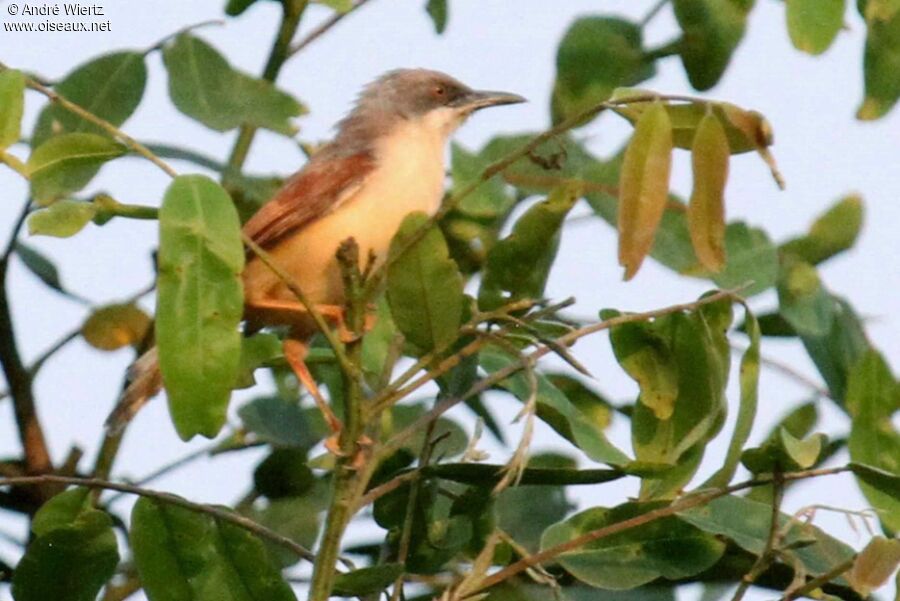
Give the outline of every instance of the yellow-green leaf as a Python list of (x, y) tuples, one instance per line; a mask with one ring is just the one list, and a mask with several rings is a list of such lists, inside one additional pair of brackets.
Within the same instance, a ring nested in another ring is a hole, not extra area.
[(133, 303), (125, 304), (111, 304), (94, 310), (82, 326), (81, 333), (86, 342), (97, 349), (109, 351), (115, 350), (128, 345), (134, 345), (143, 340), (151, 324), (151, 319), (147, 314)]
[(671, 122), (663, 104), (656, 102), (647, 109), (637, 122), (633, 136), (626, 149), (620, 176), (618, 225), (619, 237), (619, 262), (625, 269), (625, 280), (632, 279), (652, 246), (655, 234), (667, 202), (673, 144)]
[(29, 216), (27, 223), (29, 234), (34, 235), (47, 235), (57, 237), (69, 237), (77, 233), (91, 221), (96, 213), (96, 208), (92, 203), (64, 200), (56, 202), (44, 209), (37, 210)]
[(769, 168), (773, 178), (780, 189), (785, 189), (785, 182), (768, 147), (773, 144), (773, 134), (770, 125), (763, 115), (755, 111), (749, 111), (728, 103), (719, 103), (718, 107), (730, 123), (742, 133), (748, 141), (752, 143), (760, 156)]
[(870, 592), (883, 586), (900, 565), (900, 540), (877, 536), (872, 538), (862, 552), (857, 556), (848, 578), (856, 592), (865, 598), (869, 596)]
[(900, 0), (868, 0), (860, 4), (861, 12), (867, 22), (874, 21), (884, 21), (893, 18), (896, 14), (900, 13)]
[[(900, 407), (900, 397), (897, 393), (897, 382), (884, 358), (876, 350), (869, 350), (856, 364), (850, 372), (847, 386), (846, 405), (852, 419), (848, 448), (853, 461), (877, 468), (895, 475), (900, 475), (900, 433), (891, 421), (892, 416)], [(871, 481), (857, 475), (861, 489), (869, 501), (878, 511), (879, 518), (887, 529), (893, 531), (900, 531), (900, 499), (896, 495), (872, 485)]]
[(688, 225), (694, 250), (702, 266), (713, 272), (719, 272), (725, 263), (725, 251), (724, 247), (725, 229), (724, 193), (728, 175), (729, 161), (729, 147), (725, 132), (719, 119), (710, 111), (701, 121), (697, 129), (692, 150), (693, 188), (688, 208)]
[(8, 69), (0, 72), (0, 151), (17, 142), (20, 136), (22, 115), (24, 110), (24, 97), (25, 79), (23, 74), (17, 70)]
[(177, 177), (167, 190), (159, 213), (160, 235), (156, 333), (161, 371), (167, 392), (171, 416), (179, 435), (186, 440), (198, 433), (208, 437), (215, 436), (223, 425), (232, 387), (237, 380), (241, 350), (241, 338), (238, 327), (243, 311), (243, 292), (240, 277), (244, 261), (238, 216), (229, 196), (220, 186), (205, 176), (192, 175)]
[(38, 203), (47, 204), (65, 195), (81, 190), (93, 177), (103, 163), (123, 155), (128, 151), (125, 146), (107, 137), (88, 133), (69, 133), (51, 138), (33, 150), (26, 164), (26, 169), (30, 177), (32, 194)]
[(874, 120), (886, 115), (900, 98), (900, 12), (896, 12), (887, 20), (871, 20), (867, 23), (868, 29), (864, 54), (864, 73), (865, 97), (857, 113), (857, 118), (863, 120)]
[(811, 264), (816, 265), (853, 246), (860, 233), (863, 221), (864, 211), (862, 198), (857, 195), (849, 195), (831, 207), (815, 221), (806, 235), (789, 241), (781, 245), (780, 252), (795, 255)]
[(845, 0), (786, 0), (787, 27), (793, 45), (798, 49), (813, 55), (821, 54), (829, 48), (844, 24)]

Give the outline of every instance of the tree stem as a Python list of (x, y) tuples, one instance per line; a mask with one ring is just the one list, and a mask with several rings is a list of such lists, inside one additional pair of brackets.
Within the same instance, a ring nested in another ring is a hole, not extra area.
[[(290, 44), (297, 30), (302, 15), (308, 4), (308, 0), (286, 0), (282, 2), (283, 10), (280, 26), (261, 77), (270, 82), (275, 81), (283, 65), (290, 56)], [(239, 173), (245, 162), (256, 133), (257, 128), (250, 125), (242, 125), (228, 161), (224, 175), (227, 180), (229, 174)]]
[[(362, 389), (360, 378), (344, 372), (343, 385), (344, 425), (339, 438), (340, 453), (333, 477), (332, 496), (322, 541), (314, 565), (309, 601), (327, 601), (331, 594), (335, 577), (335, 568), (343, 535), (357, 501), (361, 463), (367, 459), (367, 448), (360, 443), (364, 430)], [(362, 341), (366, 307), (359, 264), (359, 250), (354, 240), (350, 239), (342, 244), (337, 255), (342, 270), (346, 299), (346, 325), (355, 338), (346, 344), (346, 358), (352, 366), (359, 366), (361, 361)]]

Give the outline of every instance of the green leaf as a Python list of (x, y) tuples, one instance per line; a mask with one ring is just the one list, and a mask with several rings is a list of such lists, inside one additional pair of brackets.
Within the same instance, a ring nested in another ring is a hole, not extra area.
[(878, 468), (854, 462), (850, 462), (851, 471), (855, 474), (858, 479), (883, 492), (896, 498), (900, 498), (900, 474), (894, 474)]
[(63, 294), (68, 294), (63, 288), (57, 268), (48, 258), (34, 248), (19, 241), (16, 241), (14, 247), (16, 254), (27, 268), (43, 282), (49, 287)]
[(517, 220), (510, 235), (495, 244), (488, 255), (479, 292), (479, 309), (486, 311), (496, 309), (506, 304), (525, 299), (541, 300), (559, 245), (562, 226), (567, 215), (580, 196), (578, 186), (569, 185), (558, 188), (546, 199), (534, 205)]
[(816, 265), (852, 247), (860, 233), (863, 221), (863, 199), (857, 195), (850, 195), (843, 198), (829, 209), (814, 222), (806, 235), (789, 241), (781, 245), (780, 252), (794, 255), (812, 265)]
[[(766, 547), (771, 523), (772, 509), (770, 504), (757, 502), (746, 498), (731, 495), (716, 499), (703, 506), (686, 510), (678, 514), (682, 519), (711, 534), (723, 536), (754, 555), (760, 555)], [(782, 548), (793, 548), (790, 553), (810, 576), (817, 576), (827, 572), (855, 555), (854, 550), (811, 524), (799, 522), (791, 516), (781, 513), (778, 518), (779, 532), (785, 532)], [(785, 528), (790, 521), (792, 527)]]
[[(642, 401), (636, 404), (631, 416), (632, 440), (637, 461), (655, 464), (668, 464), (672, 466), (672, 474), (642, 483), (641, 499), (668, 497), (689, 481), (698, 467), (706, 443), (716, 435), (721, 427), (725, 410), (725, 391), (730, 365), (730, 350), (725, 333), (732, 321), (731, 303), (727, 299), (704, 306), (692, 314), (679, 313), (655, 319), (651, 324), (644, 324), (646, 340), (656, 339), (655, 347), (668, 349), (677, 379), (677, 393), (671, 414), (663, 419)], [(621, 341), (615, 331), (632, 323), (612, 328), (611, 341), (614, 346)], [(605, 319), (616, 315), (611, 311), (603, 311), (600, 316)], [(639, 340), (632, 341), (639, 349)]]
[(750, 343), (741, 360), (739, 377), (740, 385), (740, 401), (737, 419), (723, 466), (706, 481), (701, 488), (715, 488), (727, 486), (733, 477), (740, 461), (742, 451), (750, 436), (757, 412), (760, 363), (760, 330), (755, 315), (745, 306), (745, 324)]
[(779, 312), (799, 335), (822, 336), (828, 333), (834, 320), (834, 304), (831, 296), (821, 283), (816, 268), (802, 261), (788, 259), (783, 262), (778, 284)]
[(826, 382), (831, 393), (839, 402), (843, 401), (846, 393), (848, 375), (850, 371), (870, 348), (860, 320), (850, 305), (841, 298), (831, 295), (830, 300), (832, 304), (830, 311), (833, 317), (829, 330), (820, 336), (809, 334), (801, 334), (801, 339), (808, 353)]
[(610, 401), (577, 378), (561, 373), (546, 374), (547, 379), (568, 398), (571, 403), (601, 429), (606, 429), (612, 423), (614, 408)]
[(225, 9), (225, 13), (230, 16), (238, 16), (244, 12), (244, 11), (257, 1), (255, 0), (228, 0)]
[(37, 536), (42, 536), (74, 524), (83, 516), (93, 511), (89, 498), (89, 489), (82, 487), (77, 487), (59, 493), (46, 502), (35, 515), (31, 525), (32, 532)]
[[(617, 590), (630, 589), (646, 584), (661, 577), (670, 580), (679, 580), (691, 577), (711, 567), (721, 558), (725, 550), (725, 543), (674, 517), (666, 517), (591, 542), (557, 556), (557, 561), (576, 578), (595, 587)], [(657, 503), (627, 503), (611, 509), (596, 507), (577, 514), (547, 529), (542, 537), (541, 548), (547, 549), (587, 533), (640, 515), (664, 505)]]
[(86, 186), (105, 162), (123, 155), (127, 152), (126, 147), (109, 138), (89, 133), (70, 133), (53, 137), (34, 149), (25, 165), (31, 181), (31, 192), (38, 204), (47, 204), (63, 196), (80, 190)]
[[(602, 429), (574, 406), (565, 396), (542, 375), (535, 373), (537, 381), (537, 415), (557, 432), (582, 450), (587, 456), (595, 461), (615, 465), (621, 465), (629, 461), (628, 457), (608, 441)], [(481, 352), (479, 358), (481, 365), (490, 375), (514, 364), (517, 360), (505, 352), (492, 347), (488, 347)], [(527, 379), (523, 374), (519, 373), (502, 381), (499, 385), (524, 402), (531, 397), (532, 392)]]
[(707, 90), (713, 87), (723, 75), (733, 53), (742, 39), (745, 32), (747, 17), (754, 4), (754, 0), (673, 0), (673, 6), (676, 18), (683, 32), (681, 47), (681, 58), (691, 84), (697, 90)]
[(10, 69), (0, 72), (0, 151), (4, 150), (19, 140), (21, 131), (21, 122), (24, 110), (25, 78), (21, 71)]
[[(53, 87), (63, 97), (117, 127), (122, 125), (135, 111), (141, 100), (146, 86), (147, 70), (144, 60), (144, 52), (120, 51), (101, 56), (79, 66)], [(37, 147), (54, 135), (79, 132), (108, 136), (106, 131), (55, 103), (49, 102), (38, 116), (31, 142), (32, 147)]]
[(395, 258), (390, 264), (387, 274), (387, 296), (395, 323), (407, 339), (423, 353), (451, 343), (457, 336), (462, 319), (463, 299), (463, 281), (455, 262), (450, 258), (446, 242), (438, 228), (431, 228), (403, 254), (399, 254), (413, 234), (421, 229), (428, 219), (424, 213), (416, 212), (407, 216), (391, 243), (390, 256)]
[(244, 405), (238, 410), (238, 414), (242, 421), (245, 428), (254, 433), (260, 440), (276, 446), (310, 448), (316, 444), (319, 440), (300, 407), (294, 402), (275, 396), (259, 397)]
[(360, 597), (370, 595), (376, 595), (394, 583), (397, 578), (404, 573), (405, 566), (400, 563), (387, 563), (359, 569), (337, 575), (332, 591), (332, 595), (347, 597)]
[(817, 55), (824, 52), (829, 48), (844, 24), (845, 0), (786, 0), (787, 27), (792, 43), (797, 49), (812, 55)]
[(247, 124), (272, 130), (287, 135), (293, 135), (297, 130), (289, 121), (305, 112), (303, 106), (291, 96), (275, 88), (270, 82), (254, 78), (233, 69), (220, 53), (201, 39), (187, 34), (179, 34), (174, 43), (164, 48), (163, 57), (169, 76), (169, 93), (175, 106), (183, 113), (218, 131), (226, 131)]
[(315, 478), (307, 462), (307, 456), (306, 449), (288, 448), (276, 448), (261, 462), (256, 467), (253, 474), (254, 486), (257, 492), (270, 499), (302, 496), (310, 490), (315, 484)]
[(345, 13), (350, 11), (353, 6), (353, 0), (313, 0), (316, 2), (330, 8), (339, 13)]
[(634, 86), (656, 74), (653, 62), (646, 59), (644, 54), (641, 29), (638, 25), (618, 18), (592, 16), (579, 18), (570, 26), (559, 45), (556, 58), (556, 76), (551, 103), (553, 123), (557, 123), (581, 112), (609, 98), (615, 88), (625, 86)]
[[(725, 102), (694, 101), (696, 102), (663, 103), (672, 123), (674, 145), (685, 150), (692, 150), (698, 128), (710, 111), (718, 119), (723, 128), (728, 145), (729, 154), (740, 154), (755, 150), (760, 146), (769, 146), (774, 142), (774, 136), (771, 125), (762, 114)], [(641, 115), (653, 102), (633, 102), (614, 108), (615, 112), (635, 124)], [(654, 93), (652, 91), (633, 88), (619, 88), (614, 93), (612, 99), (621, 99)]]
[(861, 14), (867, 22), (888, 20), (900, 12), (900, 0), (863, 0), (858, 3), (858, 7)]
[(867, 25), (868, 29), (864, 54), (864, 72), (865, 96), (862, 104), (857, 112), (857, 118), (863, 120), (879, 119), (888, 113), (900, 98), (900, 12), (895, 11), (891, 17), (883, 20), (877, 19), (868, 21)]
[(243, 312), (243, 292), (240, 278), (244, 257), (237, 214), (226, 192), (206, 176), (191, 175), (177, 177), (167, 190), (159, 213), (160, 233), (156, 333), (161, 370), (167, 393), (172, 420), (179, 435), (186, 440), (197, 434), (213, 438), (224, 424), (231, 390), (240, 371), (241, 337), (238, 328)]
[(86, 342), (95, 348), (107, 351), (115, 350), (129, 345), (136, 346), (144, 339), (151, 324), (151, 318), (141, 309), (133, 303), (123, 303), (103, 306), (93, 310), (82, 326), (81, 333)]
[(283, 358), (282, 343), (275, 334), (267, 333), (257, 333), (243, 338), (242, 337), (239, 373), (234, 388), (249, 388), (256, 383), (254, 376), (255, 370), (267, 364)]
[(72, 523), (56, 527), (42, 535), (37, 536), (30, 544), (16, 568), (12, 581), (12, 594), (16, 601), (46, 601), (52, 599), (64, 599), (68, 601), (94, 601), (103, 586), (113, 575), (120, 559), (110, 517), (102, 511), (91, 510), (82, 514)]
[[(522, 484), (504, 489), (498, 496), (495, 504), (498, 526), (529, 551), (535, 552), (539, 549), (541, 537), (546, 528), (564, 519), (576, 505), (567, 497), (565, 486), (548, 485), (546, 481), (542, 484)], [(565, 456), (553, 454), (530, 456), (526, 470), (551, 473), (574, 472), (575, 461)]]
[(669, 179), (671, 171), (673, 144), (671, 122), (662, 102), (657, 102), (647, 109), (639, 119), (625, 152), (620, 177), (618, 222), (619, 242), (618, 261), (625, 269), (624, 279), (629, 280), (635, 275), (644, 259), (651, 249), (655, 235), (668, 202)]
[(96, 208), (92, 203), (63, 200), (54, 203), (47, 208), (36, 211), (30, 215), (27, 221), (28, 230), (30, 235), (45, 235), (64, 238), (72, 236), (79, 232), (92, 220), (96, 213)]
[(226, 601), (297, 601), (290, 587), (282, 578), (279, 569), (272, 561), (261, 541), (245, 530), (231, 524), (217, 521), (210, 516), (142, 497), (135, 505), (131, 517), (131, 541), (135, 564), (148, 597), (156, 601), (186, 601), (214, 599)]
[(746, 297), (758, 294), (774, 286), (778, 275), (778, 254), (776, 248), (762, 229), (751, 227), (742, 222), (734, 222), (727, 226), (725, 236), (725, 249), (727, 260), (724, 269), (712, 278), (717, 285), (723, 288), (733, 288), (752, 282), (751, 286), (741, 291), (742, 295)]
[[(315, 545), (319, 532), (322, 513), (328, 506), (330, 488), (325, 480), (317, 480), (313, 488), (306, 495), (299, 497), (288, 497), (271, 500), (263, 507), (250, 507), (246, 513), (247, 517), (307, 548), (311, 548)], [(265, 544), (270, 554), (280, 566), (285, 567), (296, 564), (301, 558), (292, 552), (279, 545), (266, 540)]]
[(819, 462), (826, 448), (828, 440), (824, 434), (815, 434), (803, 440), (793, 436), (786, 429), (781, 429), (776, 436), (766, 441), (761, 447), (746, 450), (741, 457), (742, 463), (754, 474), (801, 470), (811, 468)]
[[(637, 382), (640, 388), (639, 402), (649, 408), (657, 419), (666, 420), (672, 416), (676, 399), (678, 395), (678, 366), (674, 355), (665, 337), (657, 333), (651, 323), (628, 323), (612, 328), (610, 332), (610, 339), (616, 359), (629, 376)], [(610, 314), (604, 313), (604, 320)]]
[[(900, 434), (892, 422), (892, 415), (900, 409), (900, 397), (896, 380), (884, 358), (876, 350), (869, 350), (850, 372), (847, 388), (846, 406), (852, 418), (852, 424), (848, 445), (850, 456), (853, 461), (886, 471), (890, 474), (900, 475)], [(900, 496), (871, 485), (861, 477), (860, 486), (867, 499), (878, 511), (879, 518), (886, 528), (894, 532), (900, 531)]]
[(446, 28), (448, 20), (448, 0), (428, 0), (426, 6), (426, 11), (432, 20), (437, 34), (442, 34)]

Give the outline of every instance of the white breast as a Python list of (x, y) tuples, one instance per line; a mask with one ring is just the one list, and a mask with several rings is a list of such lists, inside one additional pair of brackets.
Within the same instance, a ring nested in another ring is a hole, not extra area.
[[(405, 217), (411, 212), (421, 211), (432, 216), (439, 208), (444, 191), (446, 139), (458, 123), (451, 121), (452, 114), (432, 114), (423, 119), (401, 123), (391, 135), (382, 140), (376, 149), (377, 167), (354, 195), (346, 200), (335, 210), (279, 244), (272, 251), (273, 256), (296, 280), (313, 302), (323, 304), (337, 304), (343, 301), (341, 277), (334, 257), (339, 244), (350, 237), (355, 238), (360, 248), (362, 262), (372, 250), (381, 262), (386, 256), (392, 239)], [(261, 271), (248, 279), (249, 273), (244, 274), (245, 284), (265, 296), (293, 300), (293, 296), (272, 274)]]

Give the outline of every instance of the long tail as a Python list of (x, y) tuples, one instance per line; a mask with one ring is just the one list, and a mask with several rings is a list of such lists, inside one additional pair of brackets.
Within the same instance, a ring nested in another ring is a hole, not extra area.
[(162, 379), (159, 364), (157, 347), (154, 346), (138, 358), (129, 368), (127, 385), (115, 407), (108, 417), (105, 424), (108, 433), (112, 435), (120, 433), (146, 403), (162, 389)]

